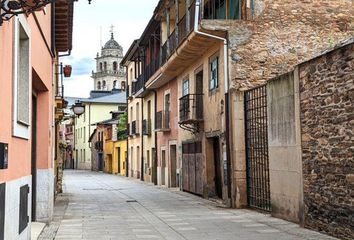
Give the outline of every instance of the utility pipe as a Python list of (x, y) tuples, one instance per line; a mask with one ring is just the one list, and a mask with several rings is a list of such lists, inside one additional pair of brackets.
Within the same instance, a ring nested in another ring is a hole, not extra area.
[(227, 171), (228, 193), (228, 198), (232, 200), (231, 197), (231, 171), (230, 150), (230, 146), (229, 135), (228, 131), (230, 122), (229, 115), (229, 80), (228, 73), (229, 75), (228, 56), (228, 42), (227, 38), (220, 37), (218, 36), (203, 32), (199, 30), (199, 18), (200, 12), (201, 0), (196, 0), (195, 18), (194, 25), (194, 32), (198, 35), (199, 35), (211, 38), (216, 39), (223, 42), (224, 44), (224, 80), (225, 102), (225, 120), (226, 126), (225, 130), (226, 134), (225, 139), (226, 137), (226, 149)]

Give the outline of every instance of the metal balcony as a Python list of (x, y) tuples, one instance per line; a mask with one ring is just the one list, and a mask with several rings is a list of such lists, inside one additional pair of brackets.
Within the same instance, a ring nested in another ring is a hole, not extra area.
[(144, 121), (143, 119), (142, 126), (142, 133), (143, 135), (150, 136), (151, 134), (151, 119), (145, 119)]
[(132, 121), (131, 126), (131, 130), (130, 128), (131, 132), (130, 135), (138, 135), (140, 134), (139, 129), (139, 121)]
[(180, 103), (180, 113), (179, 124), (189, 124), (198, 123), (204, 121), (203, 116), (203, 94), (188, 94), (179, 99)]

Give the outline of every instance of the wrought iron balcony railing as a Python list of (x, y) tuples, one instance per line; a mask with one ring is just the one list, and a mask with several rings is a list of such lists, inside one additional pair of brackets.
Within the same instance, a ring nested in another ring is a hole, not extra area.
[(143, 119), (142, 126), (142, 133), (143, 135), (147, 135), (147, 136), (151, 135), (151, 119), (145, 119), (144, 121)]
[(139, 129), (139, 121), (133, 121), (131, 124), (131, 134), (129, 135), (138, 135), (140, 134)]
[(103, 141), (97, 141), (95, 144), (95, 149), (100, 152), (103, 151)]
[(182, 123), (188, 124), (190, 123), (203, 121), (203, 94), (188, 94), (179, 99), (180, 103), (180, 124), (184, 124)]

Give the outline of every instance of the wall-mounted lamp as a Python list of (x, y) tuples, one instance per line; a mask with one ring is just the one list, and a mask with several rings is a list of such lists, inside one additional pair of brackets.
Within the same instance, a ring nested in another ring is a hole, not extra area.
[[(9, 20), (13, 17), (22, 14), (29, 14), (33, 12), (42, 10), (46, 5), (57, 2), (57, 0), (0, 0), (0, 27), (4, 21), (8, 21)], [(69, 2), (79, 1), (77, 0), (66, 0)], [(92, 0), (88, 0), (88, 2), (90, 5)]]
[(74, 105), (73, 104), (72, 109), (75, 115), (79, 116), (83, 114), (85, 112), (85, 108), (81, 101), (77, 100), (79, 101), (76, 101)]

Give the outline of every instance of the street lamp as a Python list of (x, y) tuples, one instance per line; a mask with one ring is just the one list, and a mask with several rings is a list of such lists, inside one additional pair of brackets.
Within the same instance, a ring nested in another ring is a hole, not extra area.
[[(20, 14), (29, 14), (33, 12), (42, 10), (46, 5), (57, 2), (59, 0), (0, 0), (0, 27), (4, 21), (7, 21), (11, 19), (11, 18)], [(77, 0), (66, 0), (69, 2), (79, 1)], [(92, 0), (88, 0), (88, 2), (90, 5)]]
[(72, 109), (75, 115), (79, 116), (83, 114), (85, 112), (85, 108), (81, 101), (79, 100), (77, 101), (76, 101), (74, 105), (73, 104)]

